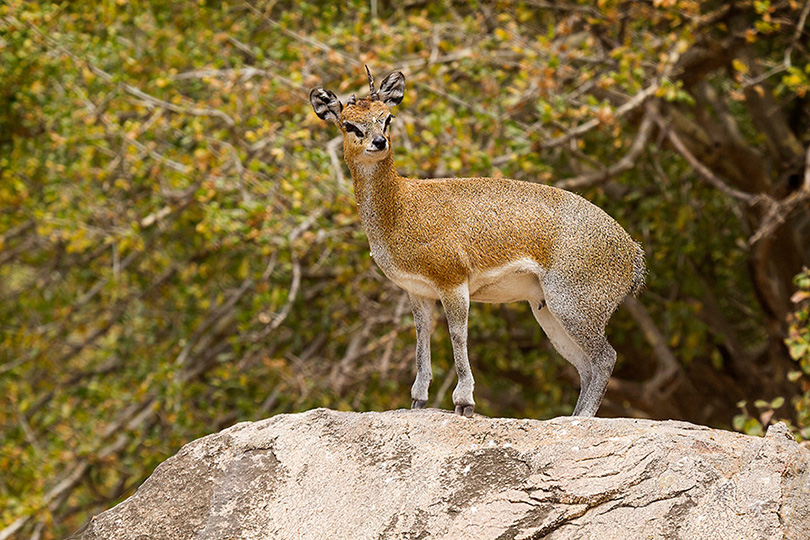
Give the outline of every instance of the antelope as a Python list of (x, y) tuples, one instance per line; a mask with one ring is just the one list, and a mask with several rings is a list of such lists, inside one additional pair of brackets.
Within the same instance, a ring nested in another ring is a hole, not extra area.
[(610, 316), (628, 294), (637, 295), (645, 281), (644, 249), (607, 213), (577, 194), (548, 185), (500, 178), (446, 178), (414, 179), (400, 176), (395, 168), (390, 134), (391, 108), (399, 104), (404, 97), (405, 77), (399, 70), (387, 75), (376, 90), (370, 70), (366, 67), (371, 96), (357, 99), (353, 93), (344, 106), (334, 93), (317, 86), (309, 95), (316, 116), (339, 127), (343, 135), (344, 158), (352, 177), (356, 203), (369, 243), (372, 258), (387, 277), (409, 294), (416, 330), (416, 377), (411, 389), (412, 408), (425, 408), (432, 376), (430, 341), (434, 304), (439, 299), (446, 313), (458, 381), (452, 395), (455, 413), (470, 418), (474, 411), (474, 383), (467, 352), (469, 302), (502, 303), (528, 301), (534, 316), (558, 352), (577, 369), (581, 383), (573, 416), (594, 416), (598, 410), (617, 357), (604, 332)]

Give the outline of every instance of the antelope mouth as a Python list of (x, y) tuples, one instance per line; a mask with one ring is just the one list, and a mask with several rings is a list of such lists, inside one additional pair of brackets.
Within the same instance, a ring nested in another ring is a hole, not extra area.
[(385, 156), (389, 152), (390, 148), (387, 144), (385, 148), (376, 148), (372, 147), (370, 148), (366, 148), (362, 153), (370, 158), (380, 159)]

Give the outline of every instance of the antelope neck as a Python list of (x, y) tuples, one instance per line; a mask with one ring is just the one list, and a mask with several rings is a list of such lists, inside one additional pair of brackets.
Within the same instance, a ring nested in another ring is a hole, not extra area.
[(396, 220), (400, 193), (400, 178), (395, 169), (392, 152), (386, 157), (378, 162), (366, 164), (347, 160), (347, 164), (352, 175), (356, 202), (364, 228), (372, 243), (384, 242), (384, 233), (391, 230)]
[(355, 195), (358, 205), (362, 207), (368, 198), (379, 199), (390, 199), (396, 196), (400, 178), (395, 169), (392, 152), (383, 159), (374, 163), (347, 162), (353, 180)]
[(395, 185), (398, 177), (393, 160), (393, 152), (378, 162), (370, 163), (362, 163), (355, 161), (346, 161), (354, 183), (355, 191), (363, 191), (369, 187), (375, 188), (379, 186), (384, 189)]

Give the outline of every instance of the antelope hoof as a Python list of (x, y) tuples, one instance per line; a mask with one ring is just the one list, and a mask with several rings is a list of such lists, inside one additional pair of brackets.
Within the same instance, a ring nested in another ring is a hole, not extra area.
[(414, 399), (412, 402), (411, 409), (421, 409), (425, 408), (427, 402), (426, 400), (422, 400)]
[(461, 416), (467, 417), (468, 418), (472, 417), (474, 409), (474, 405), (455, 405), (455, 413)]

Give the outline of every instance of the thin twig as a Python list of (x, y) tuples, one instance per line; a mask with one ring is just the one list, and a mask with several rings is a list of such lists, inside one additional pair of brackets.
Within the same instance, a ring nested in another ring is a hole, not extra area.
[(294, 241), (304, 232), (310, 228), (313, 224), (326, 210), (322, 208), (312, 213), (300, 224), (291, 230), (288, 236), (288, 244), (290, 248), (291, 268), (291, 280), (286, 301), (282, 308), (265, 326), (261, 331), (255, 333), (251, 338), (252, 341), (259, 341), (281, 325), (288, 316), (297, 297), (300, 286), (302, 274), (299, 258), (292, 246)]
[(666, 338), (657, 326), (642, 303), (637, 298), (629, 297), (624, 302), (625, 307), (639, 326), (645, 338), (652, 348), (657, 362), (657, 367), (652, 377), (644, 381), (642, 392), (647, 400), (651, 401), (663, 399), (676, 389), (678, 380), (683, 376), (683, 371), (679, 362), (667, 345)]
[(790, 44), (785, 50), (782, 62), (772, 68), (766, 72), (752, 79), (747, 79), (743, 87), (745, 90), (761, 83), (773, 76), (788, 70), (792, 67), (792, 54), (795, 47), (799, 41), (803, 32), (810, 10), (810, 0), (807, 0), (805, 3), (794, 31)]
[[(218, 117), (225, 121), (228, 126), (233, 127), (235, 122), (229, 115), (222, 111), (215, 109), (204, 107), (190, 107), (178, 106), (150, 95), (136, 87), (128, 84), (123, 84), (122, 88), (129, 93), (134, 96), (153, 106), (159, 106), (171, 111), (196, 116), (213, 116)], [(97, 74), (107, 74), (99, 69), (87, 64), (92, 71)]]
[(736, 189), (730, 186), (695, 157), (678, 135), (657, 112), (653, 112), (653, 117), (661, 130), (667, 137), (672, 145), (702, 178), (722, 193), (733, 199), (741, 201), (751, 207), (759, 205), (763, 205), (766, 209), (764, 217), (760, 220), (760, 224), (757, 230), (747, 241), (749, 247), (754, 245), (773, 234), (795, 209), (806, 200), (810, 199), (810, 147), (807, 152), (804, 181), (801, 188), (783, 199), (777, 200), (770, 195), (765, 193), (754, 194)]
[[(540, 148), (549, 149), (559, 146), (597, 127), (602, 121), (598, 118), (593, 118), (581, 124), (562, 135), (553, 139), (540, 143)], [(655, 82), (638, 93), (622, 105), (615, 110), (614, 115), (615, 118), (620, 118), (629, 112), (639, 107), (651, 96), (658, 90), (663, 78)]]
[[(187, 107), (176, 105), (153, 96), (132, 85), (124, 83), (120, 86), (128, 93), (153, 106), (159, 106), (171, 111), (198, 116), (213, 116), (221, 118), (232, 128), (236, 122), (228, 115), (222, 111), (205, 107)], [(76, 55), (66, 47), (45, 33), (33, 24), (26, 22), (25, 25), (41, 37), (45, 41), (70, 58), (76, 65), (84, 67), (108, 83), (114, 83), (114, 77), (110, 74)], [(22, 24), (19, 20), (11, 17), (7, 17), (13, 24)]]
[(449, 390), (452, 383), (456, 374), (455, 369), (448, 369), (447, 373), (430, 406), (434, 408), (439, 408), (445, 396)]
[[(105, 457), (120, 451), (128, 445), (132, 437), (131, 432), (149, 418), (157, 414), (157, 410), (154, 406), (156, 399), (150, 396), (142, 401), (137, 407), (129, 407), (105, 431), (105, 435), (119, 434), (111, 443), (106, 444), (106, 439), (102, 438), (102, 444), (96, 451), (89, 454), (90, 456)], [(51, 513), (55, 512), (71, 492), (84, 478), (91, 466), (91, 457), (82, 457), (73, 463), (62, 475), (55, 485), (42, 496), (41, 502)], [(30, 513), (19, 517), (6, 527), (0, 531), (0, 540), (8, 540), (33, 519), (34, 514)]]
[[(644, 104), (647, 100), (657, 92), (665, 80), (669, 78), (676, 66), (681, 55), (680, 49), (684, 46), (679, 40), (669, 51), (665, 65), (660, 76), (653, 82), (616, 109), (614, 113), (614, 118), (620, 118)], [(547, 141), (540, 143), (540, 147), (546, 149), (554, 148), (582, 135), (587, 132), (597, 127), (602, 121), (598, 118), (593, 118), (571, 129), (563, 135)]]
[[(397, 326), (401, 327), (401, 320), (409, 305), (407, 292), (403, 292), (400, 297), (396, 307), (393, 320), (396, 326), (392, 332), (395, 338), (399, 333)], [(395, 340), (391, 338), (387, 343), (380, 362), (380, 372), (384, 375), (388, 372), (391, 357)]]
[(650, 114), (646, 114), (643, 118), (637, 135), (627, 153), (618, 161), (612, 165), (602, 170), (583, 174), (556, 182), (555, 186), (565, 189), (579, 189), (599, 183), (633, 168), (646, 145), (653, 127), (654, 123)]
[(810, 147), (808, 147), (805, 162), (804, 180), (801, 188), (783, 199), (778, 201), (771, 200), (768, 211), (757, 230), (748, 240), (748, 245), (751, 246), (770, 236), (786, 221), (793, 211), (806, 201), (810, 200)]
[(652, 116), (662, 132), (669, 140), (673, 146), (695, 170), (701, 177), (714, 187), (726, 195), (734, 199), (742, 201), (750, 205), (756, 204), (762, 201), (763, 197), (770, 199), (770, 197), (763, 195), (757, 195), (739, 190), (732, 187), (727, 184), (713, 173), (710, 169), (696, 158), (681, 139), (674, 129), (673, 130), (661, 115), (654, 111), (651, 111)]
[(337, 147), (342, 143), (343, 139), (342, 135), (339, 135), (328, 142), (326, 146), (331, 162), (332, 167), (335, 173), (338, 188), (342, 191), (347, 191), (347, 187), (341, 164), (337, 154)]

